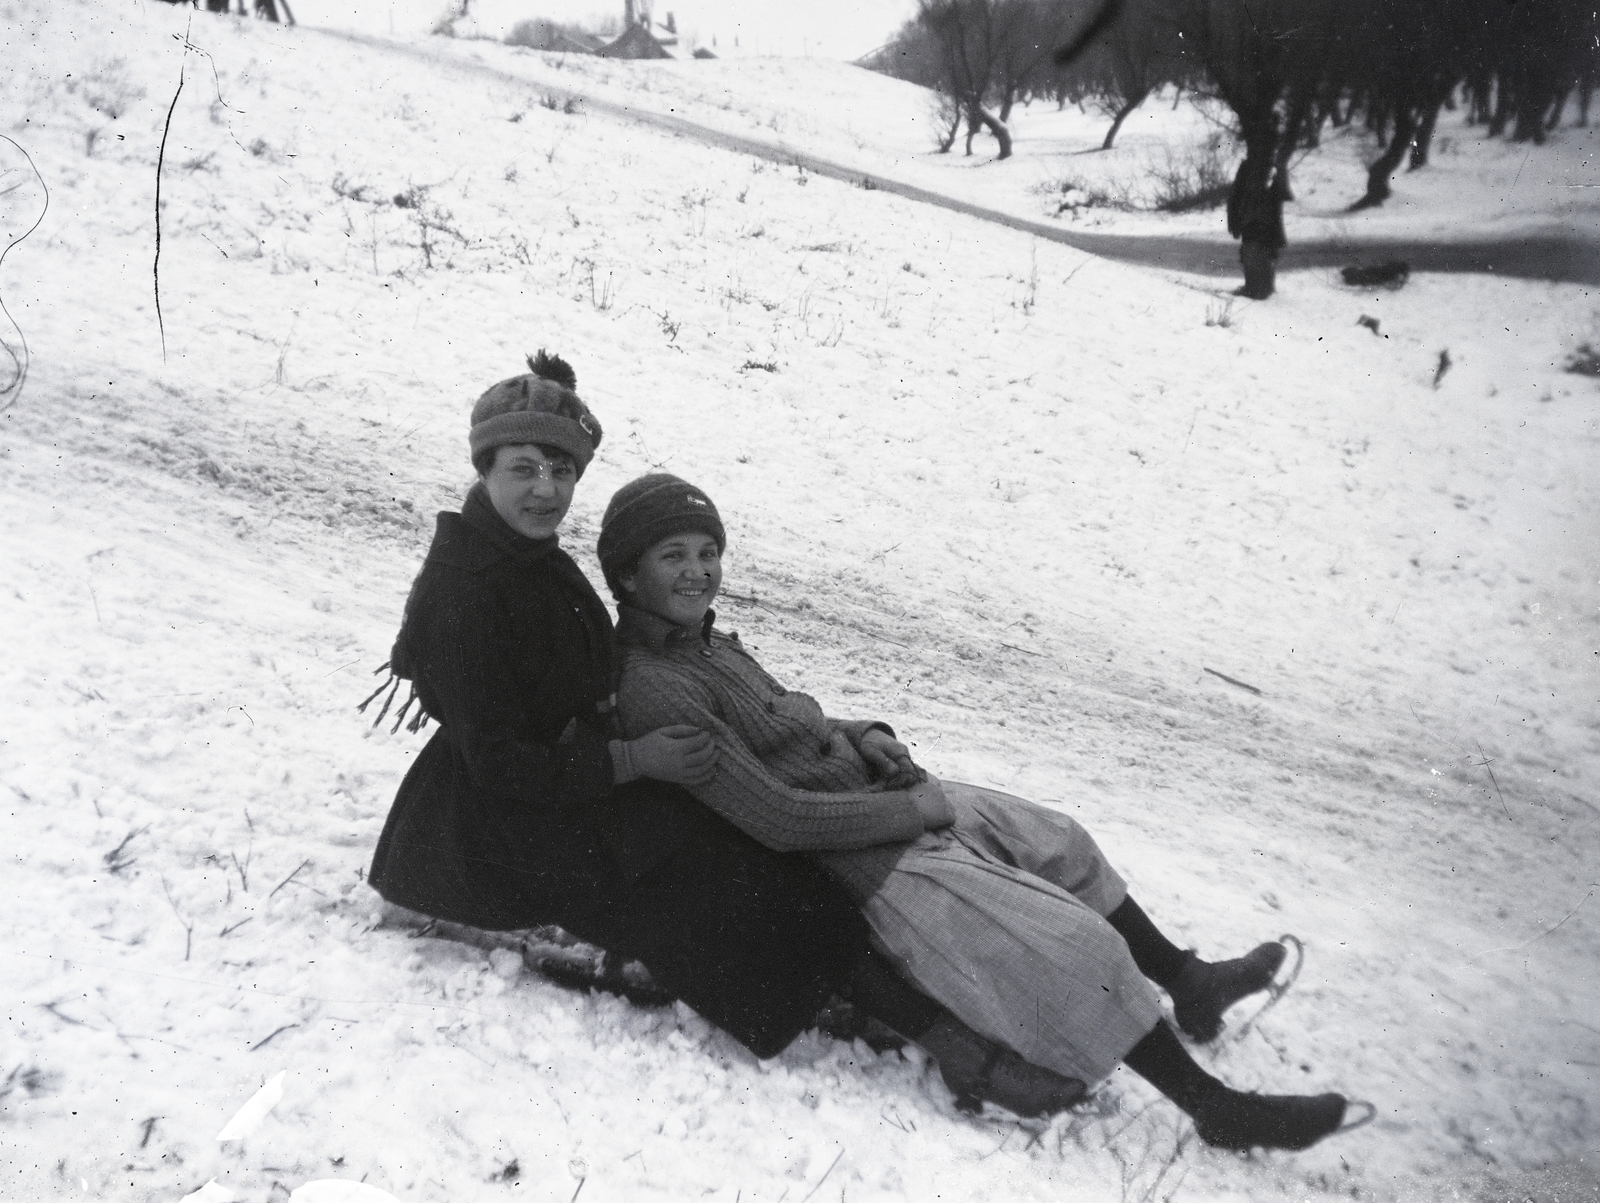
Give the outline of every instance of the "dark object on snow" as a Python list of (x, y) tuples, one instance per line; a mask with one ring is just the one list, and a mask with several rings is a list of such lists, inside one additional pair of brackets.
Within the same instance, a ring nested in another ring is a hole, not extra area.
[(866, 947), (865, 922), (839, 886), (806, 858), (769, 852), (676, 787), (645, 781), (616, 787), (609, 753), (612, 631), (608, 612), (576, 564), (555, 544), (518, 536), (496, 513), (481, 484), (471, 491), (461, 514), (443, 513), (425, 564), (413, 586), (391, 662), (397, 676), (413, 681), (418, 701), (440, 726), (404, 778), (374, 855), (370, 882), (390, 902), (454, 923), (502, 932), (552, 924), (623, 959), (644, 962), (656, 983), (763, 1057), (774, 1055), (802, 1031), (847, 978)]
[(1406, 262), (1399, 260), (1388, 260), (1380, 264), (1365, 266), (1347, 266), (1340, 271), (1345, 285), (1362, 287), (1381, 286), (1395, 288), (1401, 287), (1407, 282), (1410, 269)]
[(1600, 350), (1586, 342), (1570, 355), (1564, 368), (1565, 372), (1593, 377), (1600, 377)]
[(1380, 332), (1380, 319), (1363, 314), (1358, 319), (1357, 324), (1370, 330), (1375, 336), (1379, 336)]
[(1435, 390), (1439, 388), (1441, 381), (1451, 366), (1452, 362), (1446, 348), (1440, 352), (1432, 383)]
[(1229, 683), (1259, 696), (1263, 693), (1259, 688), (1207, 667), (1204, 671)]

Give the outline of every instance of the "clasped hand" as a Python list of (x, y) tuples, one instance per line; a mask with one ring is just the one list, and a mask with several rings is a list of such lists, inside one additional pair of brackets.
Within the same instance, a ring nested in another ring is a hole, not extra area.
[(872, 728), (861, 738), (858, 751), (887, 789), (908, 792), (922, 818), (926, 831), (950, 825), (955, 819), (954, 811), (946, 798), (940, 782), (914, 763), (906, 746), (879, 728)]
[(913, 762), (908, 748), (879, 727), (868, 730), (861, 738), (857, 749), (871, 769), (875, 778), (882, 780), (887, 788), (898, 790), (908, 789), (927, 780), (928, 774)]
[(641, 776), (689, 787), (705, 784), (714, 775), (717, 750), (711, 734), (691, 725), (677, 724), (660, 728), (630, 742), (628, 753), (636, 772)]

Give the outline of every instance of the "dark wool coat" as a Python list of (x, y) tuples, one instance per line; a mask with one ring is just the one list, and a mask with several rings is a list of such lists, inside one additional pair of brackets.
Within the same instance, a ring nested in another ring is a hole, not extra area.
[(615, 787), (609, 749), (612, 627), (605, 607), (577, 566), (555, 543), (526, 539), (499, 519), (480, 484), (469, 495), (461, 514), (441, 513), (428, 557), (412, 588), (391, 663), (439, 727), (406, 775), (375, 851), (372, 885), (389, 901), (450, 921), (503, 931), (553, 922), (622, 956), (643, 960), (659, 982), (762, 1056), (773, 1055), (807, 1026), (865, 949), (865, 924), (838, 886), (807, 860), (768, 852), (677, 788), (651, 782)]

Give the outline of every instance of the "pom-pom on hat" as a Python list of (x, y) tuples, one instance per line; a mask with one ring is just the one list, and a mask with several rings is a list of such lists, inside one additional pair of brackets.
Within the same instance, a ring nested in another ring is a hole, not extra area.
[(517, 444), (539, 444), (553, 446), (571, 455), (580, 477), (602, 440), (602, 427), (575, 392), (576, 374), (565, 361), (542, 350), (528, 359), (530, 373), (500, 381), (485, 392), (472, 407), (469, 443), (474, 464), (498, 446)]
[(619, 601), (626, 598), (619, 579), (635, 565), (642, 554), (663, 538), (688, 530), (700, 530), (715, 539), (719, 552), (725, 549), (725, 532), (717, 509), (704, 492), (675, 475), (660, 473), (643, 476), (621, 487), (612, 498), (603, 516), (597, 551), (606, 582)]

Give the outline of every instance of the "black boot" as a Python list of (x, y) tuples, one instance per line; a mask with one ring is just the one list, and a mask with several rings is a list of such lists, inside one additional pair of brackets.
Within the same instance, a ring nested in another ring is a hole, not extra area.
[(1197, 1132), (1208, 1145), (1242, 1152), (1254, 1147), (1300, 1150), (1310, 1146), (1341, 1127), (1348, 1102), (1341, 1094), (1329, 1093), (1316, 1096), (1280, 1096), (1238, 1092), (1224, 1087), (1199, 1107), (1193, 1116)]
[(1141, 1075), (1192, 1118), (1203, 1141), (1216, 1147), (1242, 1151), (1255, 1147), (1301, 1150), (1336, 1131), (1342, 1124), (1348, 1100), (1334, 1092), (1317, 1096), (1274, 1096), (1234, 1091), (1198, 1067), (1173, 1032), (1162, 1020), (1124, 1057), (1124, 1065)]
[(1240, 999), (1269, 987), (1289, 951), (1281, 942), (1263, 943), (1243, 957), (1216, 963), (1208, 963), (1189, 952), (1183, 970), (1166, 986), (1173, 1000), (1175, 1014), (1180, 1030), (1201, 1043), (1211, 1042), (1221, 1033), (1223, 1013)]

